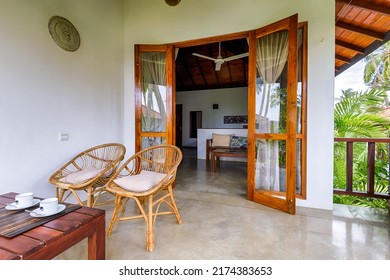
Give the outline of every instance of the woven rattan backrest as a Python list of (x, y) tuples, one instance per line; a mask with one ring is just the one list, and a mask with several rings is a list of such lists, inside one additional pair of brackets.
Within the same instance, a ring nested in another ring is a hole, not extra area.
[(126, 149), (122, 144), (116, 143), (108, 143), (91, 148), (79, 154), (75, 159), (80, 168), (84, 168), (87, 166), (93, 166), (97, 168), (105, 168), (109, 164), (117, 165), (124, 157)]
[(167, 174), (172, 170), (176, 170), (182, 159), (182, 154), (181, 150), (177, 147), (173, 145), (164, 144), (166, 145), (162, 145), (152, 146), (147, 148), (140, 151), (135, 154), (124, 163), (119, 171), (122, 174), (119, 176), (124, 176), (138, 174), (143, 170), (153, 171)]
[(158, 145), (160, 146), (155, 146), (147, 148), (140, 152), (138, 156), (140, 161), (141, 169), (143, 170), (147, 170), (162, 173), (168, 173), (171, 169), (179, 164), (182, 158), (182, 154), (180, 150), (176, 146), (164, 145)]

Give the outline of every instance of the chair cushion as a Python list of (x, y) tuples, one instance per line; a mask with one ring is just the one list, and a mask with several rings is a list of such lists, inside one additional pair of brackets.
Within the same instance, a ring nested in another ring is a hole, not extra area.
[(142, 192), (146, 191), (150, 189), (160, 182), (166, 175), (166, 174), (143, 170), (139, 173), (140, 174), (128, 176), (120, 178), (114, 180), (114, 182), (122, 188), (133, 192)]
[(230, 145), (230, 139), (231, 135), (229, 134), (219, 134), (213, 133), (212, 136), (212, 146), (215, 147), (229, 147)]
[(105, 169), (101, 169), (94, 167), (91, 166), (76, 172), (74, 172), (60, 179), (60, 181), (64, 183), (68, 183), (75, 184), (84, 182), (88, 180), (97, 176), (100, 172), (104, 170)]

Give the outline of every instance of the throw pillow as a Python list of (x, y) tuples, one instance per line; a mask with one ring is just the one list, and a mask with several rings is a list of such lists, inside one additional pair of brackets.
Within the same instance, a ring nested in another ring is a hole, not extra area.
[(230, 147), (233, 148), (247, 148), (248, 146), (248, 138), (243, 136), (236, 136), (232, 135), (230, 139)]

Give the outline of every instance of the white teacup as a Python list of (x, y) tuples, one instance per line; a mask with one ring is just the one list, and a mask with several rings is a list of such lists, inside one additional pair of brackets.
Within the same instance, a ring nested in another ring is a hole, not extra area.
[(28, 207), (33, 205), (33, 193), (31, 192), (29, 193), (22, 193), (15, 196), (15, 205), (18, 207)]
[(58, 207), (58, 198), (48, 198), (41, 201), (40, 202), (40, 214), (45, 215), (53, 213), (57, 211)]

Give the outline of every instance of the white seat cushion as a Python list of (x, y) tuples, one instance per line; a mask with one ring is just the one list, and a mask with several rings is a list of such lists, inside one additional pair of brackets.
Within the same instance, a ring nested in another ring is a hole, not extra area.
[(75, 184), (84, 182), (98, 175), (104, 169), (100, 169), (95, 167), (88, 167), (86, 168), (81, 170), (70, 174), (60, 179), (61, 182)]
[(166, 175), (166, 174), (150, 171), (142, 170), (139, 174), (120, 178), (114, 180), (114, 182), (122, 188), (133, 192), (142, 192), (146, 191), (150, 189), (160, 182)]

